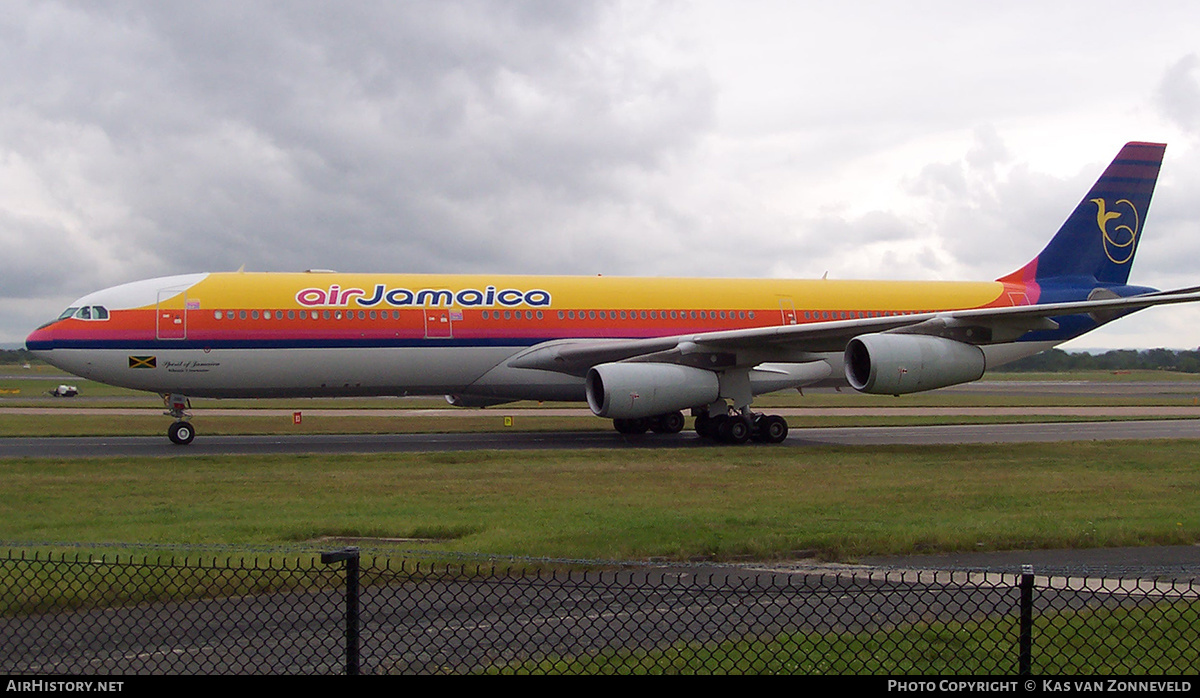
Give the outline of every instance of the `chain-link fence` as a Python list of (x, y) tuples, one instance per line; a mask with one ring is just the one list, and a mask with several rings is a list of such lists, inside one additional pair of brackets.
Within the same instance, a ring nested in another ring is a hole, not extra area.
[(1189, 579), (1110, 579), (962, 570), (930, 572), (808, 565), (779, 569), (710, 566), (584, 565), (550, 571), (546, 565), (397, 562), (348, 549), (297, 561), (224, 561), (12, 552), (0, 558), (0, 674), (64, 674), (615, 673), (986, 674), (1194, 674), (1200, 666), (1200, 585)]

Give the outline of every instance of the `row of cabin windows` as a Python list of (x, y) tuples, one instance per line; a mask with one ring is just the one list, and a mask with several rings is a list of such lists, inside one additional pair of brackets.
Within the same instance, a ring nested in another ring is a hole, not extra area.
[(608, 311), (600, 310), (578, 311), (578, 315), (573, 311), (558, 311), (559, 319), (567, 319), (641, 319), (744, 319), (755, 319), (755, 311), (707, 311), (703, 310), (695, 311), (658, 310)]
[[(673, 319), (755, 319), (755, 311), (656, 311), (619, 311), (615, 310), (561, 311), (556, 312), (559, 319), (581, 320), (610, 319)], [(389, 320), (389, 311), (293, 310), (284, 311), (280, 310), (215, 310), (213, 319), (270, 320), (321, 319), (346, 320), (356, 319)], [(544, 319), (543, 311), (482, 310), (481, 319)], [(397, 321), (400, 317), (400, 310), (391, 310), (390, 318)]]
[(912, 315), (926, 313), (932, 311), (804, 311), (804, 318), (807, 320), (831, 320), (865, 318), (886, 317)]
[[(755, 315), (754, 311), (660, 311), (590, 310), (586, 311), (561, 310), (557, 311), (558, 319), (581, 320), (605, 320), (670, 319), (732, 319), (754, 319)], [(522, 311), (491, 311), (483, 310), (482, 319), (506, 319), (522, 317)], [(524, 314), (525, 319), (543, 319), (542, 311), (527, 311)]]
[[(238, 310), (215, 310), (214, 315), (215, 320), (230, 319), (253, 320), (290, 319), (376, 320), (401, 319), (400, 310), (385, 311), (299, 310)], [(652, 319), (730, 319), (755, 319), (755, 311), (670, 311), (662, 310), (620, 311), (612, 310), (564, 311), (560, 309), (557, 313), (559, 320)], [(805, 320), (832, 320), (891, 316), (915, 314), (923, 311), (804, 311)], [(482, 310), (481, 319), (544, 319), (543, 311)], [(73, 316), (84, 319), (107, 319), (108, 313), (102, 306), (71, 309), (63, 317)]]
[(216, 310), (213, 317), (217, 320), (227, 319), (256, 320), (283, 320), (308, 319), (317, 320), (324, 319), (345, 320), (359, 319), (384, 320), (391, 319), (396, 320), (400, 319), (400, 311), (396, 310), (390, 311), (365, 311), (359, 310), (356, 315), (355, 311), (327, 310), (322, 311), (292, 310), (285, 311), (279, 310), (249, 310), (234, 311), (230, 310)]

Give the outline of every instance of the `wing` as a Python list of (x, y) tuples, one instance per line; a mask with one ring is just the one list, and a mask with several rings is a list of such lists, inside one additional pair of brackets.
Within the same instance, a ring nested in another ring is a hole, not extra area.
[(979, 346), (1015, 341), (1030, 331), (1058, 329), (1056, 318), (1083, 314), (1100, 324), (1130, 312), (1152, 306), (1200, 301), (1200, 287), (1122, 297), (1099, 298), (1103, 291), (1093, 292), (1091, 300), (991, 308), (979, 308), (895, 316), (860, 318), (627, 340), (559, 340), (540, 344), (512, 358), (507, 364), (514, 368), (542, 369), (583, 377), (594, 365), (622, 361), (677, 363), (718, 370), (758, 365), (766, 362), (797, 363), (820, 359), (820, 355), (844, 351), (846, 344), (856, 336), (874, 333), (895, 333), (937, 336)]

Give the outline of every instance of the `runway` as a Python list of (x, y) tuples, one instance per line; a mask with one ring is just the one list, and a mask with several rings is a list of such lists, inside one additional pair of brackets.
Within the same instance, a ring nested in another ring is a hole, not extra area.
[(703, 448), (747, 449), (752, 448), (800, 448), (824, 445), (870, 446), (893, 444), (965, 444), (1121, 440), (1200, 439), (1200, 419), (1122, 421), (873, 427), (793, 428), (784, 444), (771, 446), (751, 445), (722, 447), (686, 431), (680, 434), (628, 436), (613, 431), (509, 432), (420, 434), (217, 436), (204, 436), (203, 431), (189, 447), (173, 446), (165, 436), (0, 438), (0, 458), (72, 458), (106, 456), (135, 457), (163, 457), (223, 455), (393, 453), (496, 450)]
[[(763, 446), (720, 447), (687, 431), (677, 435), (624, 436), (608, 429), (581, 431), (530, 431), (502, 429), (502, 419), (508, 415), (523, 422), (541, 417), (593, 417), (586, 407), (567, 405), (559, 407), (501, 407), (478, 410), (432, 406), (406, 406), (393, 400), (388, 408), (337, 407), (321, 403), (287, 409), (224, 408), (215, 400), (194, 411), (198, 437), (189, 447), (175, 447), (164, 435), (125, 437), (84, 437), (0, 438), (0, 457), (74, 458), (100, 455), (157, 457), (203, 455), (388, 453), (532, 449), (707, 448), (758, 448)], [(800, 448), (822, 445), (1025, 443), (1063, 441), (1181, 439), (1200, 438), (1200, 385), (1195, 381), (1010, 381), (981, 381), (943, 389), (939, 393), (973, 396), (1096, 398), (1139, 401), (1168, 401), (1176, 404), (1136, 405), (904, 406), (764, 407), (762, 411), (787, 417), (793, 426), (786, 442), (769, 448)], [(241, 416), (276, 417), (289, 423), (297, 410), (307, 418), (385, 417), (400, 422), (437, 418), (494, 418), (495, 432), (222, 436), (205, 434), (204, 417)], [(1081, 418), (1106, 421), (953, 425), (802, 428), (806, 419), (817, 417), (1027, 417), (1033, 414), (1047, 420)], [(107, 399), (82, 397), (68, 402), (48, 398), (41, 404), (10, 406), (0, 399), (0, 414), (46, 415), (163, 415), (161, 406), (127, 407), (103, 406)]]

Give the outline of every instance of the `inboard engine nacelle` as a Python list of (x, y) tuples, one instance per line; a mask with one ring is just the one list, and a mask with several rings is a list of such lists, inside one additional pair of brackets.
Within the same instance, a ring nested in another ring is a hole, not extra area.
[(977, 380), (982, 377), (986, 366), (985, 356), (979, 347), (945, 338), (925, 335), (876, 333), (856, 337), (847, 344), (844, 355), (846, 377), (853, 388), (863, 393), (896, 395), (924, 391)]
[(719, 380), (714, 372), (682, 365), (662, 363), (608, 363), (595, 366), (589, 370), (586, 380), (586, 395), (590, 407), (597, 416), (619, 419), (644, 418), (715, 402), (719, 396)]

